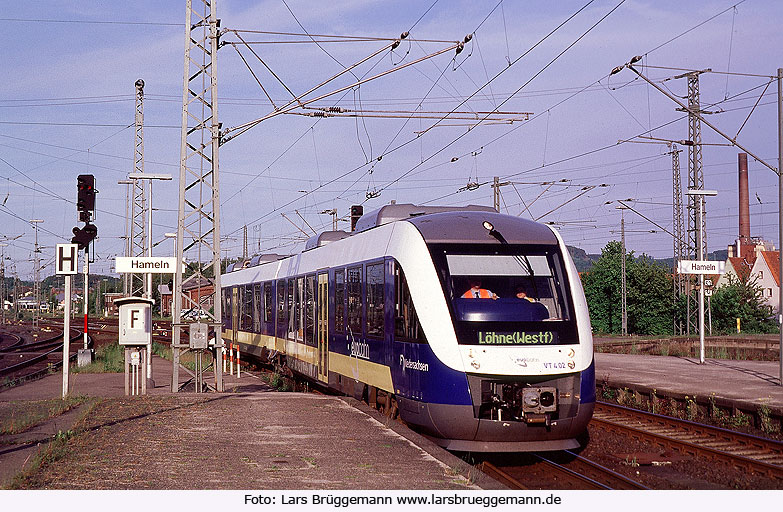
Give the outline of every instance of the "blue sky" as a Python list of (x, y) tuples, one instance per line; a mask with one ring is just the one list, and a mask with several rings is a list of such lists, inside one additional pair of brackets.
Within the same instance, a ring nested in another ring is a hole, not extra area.
[[(362, 36), (388, 38), (410, 30), (410, 39), (353, 70), (359, 77), (402, 68), (313, 105), (357, 110), (402, 112), (394, 118), (275, 116), (223, 145), (220, 150), (223, 248), (225, 256), (241, 256), (245, 224), (251, 252), (296, 252), (306, 234), (331, 228), (331, 217), (320, 212), (334, 207), (344, 217), (352, 204), (363, 204), (366, 212), (394, 201), (445, 205), (492, 204), (492, 177), (513, 183), (502, 188), (502, 212), (554, 223), (568, 243), (594, 253), (621, 234), (617, 199), (635, 199), (630, 204), (658, 226), (631, 212), (626, 213), (627, 248), (661, 258), (672, 256), (672, 220), (671, 158), (665, 144), (621, 143), (640, 135), (675, 140), (687, 138), (687, 125), (676, 104), (626, 70), (610, 77), (610, 70), (642, 54), (638, 69), (675, 95), (686, 95), (686, 80), (672, 78), (688, 69), (713, 69), (700, 77), (701, 103), (711, 105), (710, 121), (732, 136), (743, 126), (737, 139), (772, 166), (777, 167), (776, 83), (771, 84), (759, 102), (759, 95), (780, 66), (782, 4), (767, 0), (645, 1), (621, 0), (595, 0), (568, 22), (556, 28), (589, 2), (486, 1), (332, 1), (272, 0), (260, 2), (220, 0), (217, 11), (224, 29)], [(33, 218), (44, 219), (38, 231), (45, 264), (52, 259), (54, 244), (69, 241), (76, 222), (76, 175), (95, 173), (99, 191), (95, 272), (108, 273), (124, 248), (125, 189), (116, 183), (133, 170), (134, 81), (145, 79), (145, 171), (178, 175), (183, 64), (185, 2), (11, 2), (3, 8), (4, 33), (0, 36), (6, 78), (0, 87), (0, 183), (2, 236), (17, 237), (4, 250), (22, 279), (32, 277)], [(252, 47), (281, 80), (276, 80), (246, 48), (238, 47), (277, 105), (303, 92), (388, 44), (384, 41), (309, 44), (306, 37), (242, 33)], [(702, 126), (704, 187), (720, 192), (707, 203), (708, 249), (724, 248), (737, 237), (737, 148), (724, 146), (725, 141)], [(218, 52), (220, 120), (227, 129), (262, 116), (274, 109), (232, 44)], [(777, 174), (750, 159), (751, 232), (777, 245)], [(176, 228), (177, 180), (155, 184), (153, 242)], [(463, 103), (459, 111), (531, 112), (529, 121), (473, 126), (463, 120), (439, 120), (437, 112), (449, 112)], [(449, 46), (442, 41), (462, 40), (467, 33), (475, 35), (458, 56), (451, 51), (403, 69), (403, 65)], [(349, 74), (318, 90), (317, 95), (350, 85), (355, 78)], [(170, 254), (174, 244), (168, 240), (155, 247), (155, 254)], [(680, 154), (684, 185), (687, 181), (687, 151)], [(432, 113), (433, 119), (408, 119), (411, 112)], [(470, 181), (484, 184), (475, 190), (464, 190)], [(222, 40), (239, 42), (230, 31)]]

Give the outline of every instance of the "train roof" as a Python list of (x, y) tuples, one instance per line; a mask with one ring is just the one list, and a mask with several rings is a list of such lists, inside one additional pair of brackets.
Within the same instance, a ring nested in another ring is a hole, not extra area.
[(485, 222), (490, 223), (492, 228), (502, 239), (511, 244), (558, 245), (558, 239), (550, 227), (534, 221), (497, 213), (493, 208), (488, 211), (464, 211), (449, 214), (439, 213), (413, 218), (407, 220), (418, 229), (427, 243), (484, 243), (490, 241), (500, 243), (500, 239), (492, 235)]
[(461, 211), (471, 211), (496, 212), (493, 208), (479, 205), (457, 206), (428, 206), (409, 204), (390, 204), (384, 206), (377, 210), (364, 214), (356, 223), (355, 232), (361, 232), (385, 224), (431, 214), (438, 213)]
[[(306, 243), (305, 251), (344, 239), (379, 226), (399, 221), (406, 221), (415, 226), (427, 243), (500, 243), (500, 239), (513, 244), (557, 245), (558, 240), (552, 229), (545, 225), (534, 221), (499, 213), (490, 207), (478, 205), (460, 206), (424, 206), (409, 204), (390, 204), (363, 215), (357, 222), (355, 231), (350, 233), (343, 231), (326, 231), (310, 238)], [(240, 261), (228, 266), (225, 273), (287, 258), (287, 255), (265, 254), (256, 256), (250, 260)], [(484, 222), (489, 222), (500, 237), (494, 236)]]
[(306, 251), (318, 247), (320, 247), (327, 244), (350, 236), (350, 233), (340, 230), (336, 231), (325, 231), (308, 239), (304, 250)]

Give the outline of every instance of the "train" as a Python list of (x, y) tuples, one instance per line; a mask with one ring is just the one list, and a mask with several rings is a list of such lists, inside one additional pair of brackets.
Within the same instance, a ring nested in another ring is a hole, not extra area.
[(362, 399), (388, 412), (392, 407), (404, 422), (439, 445), (453, 452), (516, 452), (573, 449), (579, 446), (595, 406), (595, 377), (592, 334), (586, 301), (578, 272), (558, 231), (547, 225), (503, 214), (484, 206), (422, 206), (410, 204), (389, 204), (359, 217), (351, 231), (325, 231), (307, 241), (304, 250), (294, 255), (265, 254), (229, 265), (221, 277), (224, 342), (236, 344), (246, 355), (279, 365), (299, 376), (332, 391)]

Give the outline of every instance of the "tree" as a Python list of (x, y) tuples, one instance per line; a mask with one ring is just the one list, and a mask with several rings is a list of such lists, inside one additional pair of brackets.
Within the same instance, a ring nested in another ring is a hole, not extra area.
[(601, 257), (593, 264), (589, 273), (584, 274), (583, 281), (584, 289), (590, 315), (593, 330), (597, 332), (610, 333), (621, 332), (621, 321), (622, 317), (621, 304), (621, 265), (622, 245), (616, 241), (611, 241), (602, 250)]
[[(665, 268), (657, 265), (646, 255), (635, 259), (632, 252), (626, 255), (626, 297), (628, 321), (628, 332), (636, 334), (670, 334), (672, 330), (673, 307), (671, 299), (672, 283)], [(622, 304), (621, 289), (622, 243), (612, 240), (602, 250), (601, 256), (584, 277), (583, 282), (593, 330), (600, 333), (622, 333)]]
[(627, 263), (627, 291), (628, 329), (630, 333), (657, 335), (671, 334), (673, 330), (673, 323), (674, 305), (672, 301), (673, 293), (673, 283), (667, 271), (646, 255)]
[(736, 332), (736, 318), (740, 319), (742, 332), (754, 333), (770, 333), (777, 332), (777, 325), (775, 321), (773, 308), (763, 301), (762, 288), (758, 285), (756, 277), (749, 277), (743, 280), (732, 274), (728, 274), (729, 284), (716, 289), (711, 300), (713, 324), (713, 329), (721, 333), (727, 333)]

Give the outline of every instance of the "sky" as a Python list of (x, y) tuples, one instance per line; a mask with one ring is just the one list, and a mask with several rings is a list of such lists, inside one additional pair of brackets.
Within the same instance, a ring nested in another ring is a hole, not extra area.
[[(303, 100), (345, 89), (290, 113), (273, 116), (223, 144), (220, 149), (221, 246), (224, 257), (242, 256), (246, 225), (249, 253), (295, 253), (313, 233), (331, 229), (329, 210), (337, 208), (339, 229), (349, 229), (347, 218), (351, 204), (371, 211), (391, 202), (438, 205), (493, 204), (492, 178), (499, 177), (502, 212), (553, 224), (568, 244), (598, 254), (609, 240), (620, 240), (620, 199), (633, 209), (624, 211), (627, 250), (660, 258), (672, 257), (672, 157), (667, 142), (688, 139), (687, 119), (676, 103), (627, 67), (610, 76), (612, 70), (641, 55), (634, 68), (672, 96), (685, 98), (688, 81), (677, 76), (692, 70), (712, 70), (698, 75), (705, 118), (773, 168), (777, 168), (777, 74), (783, 3), (769, 0), (719, 0), (473, 1), (275, 0), (261, 1), (217, 0), (224, 45), (218, 53), (218, 117), (225, 131), (259, 118), (340, 73)], [(32, 280), (35, 231), (30, 221), (37, 218), (43, 277), (53, 273), (54, 244), (69, 242), (76, 225), (76, 176), (94, 173), (98, 191), (96, 222), (99, 231), (90, 272), (111, 274), (115, 257), (124, 255), (126, 190), (119, 182), (133, 172), (135, 81), (144, 79), (144, 172), (171, 174), (175, 179), (153, 184), (153, 255), (172, 255), (175, 244), (163, 234), (176, 231), (183, 77), (185, 1), (84, 1), (3, 2), (2, 58), (5, 77), (0, 86), (0, 240), (4, 240), (6, 274)], [(719, 191), (706, 202), (708, 250), (724, 249), (737, 239), (737, 148), (702, 124), (704, 188)], [(751, 234), (778, 245), (777, 173), (750, 157)], [(348, 110), (341, 116), (324, 118), (301, 115), (332, 106)], [(688, 149), (679, 154), (683, 189), (688, 185)], [(392, 51), (385, 47), (404, 32), (410, 33)], [(446, 49), (472, 35), (460, 53)], [(478, 122), (491, 111), (499, 121)]]

